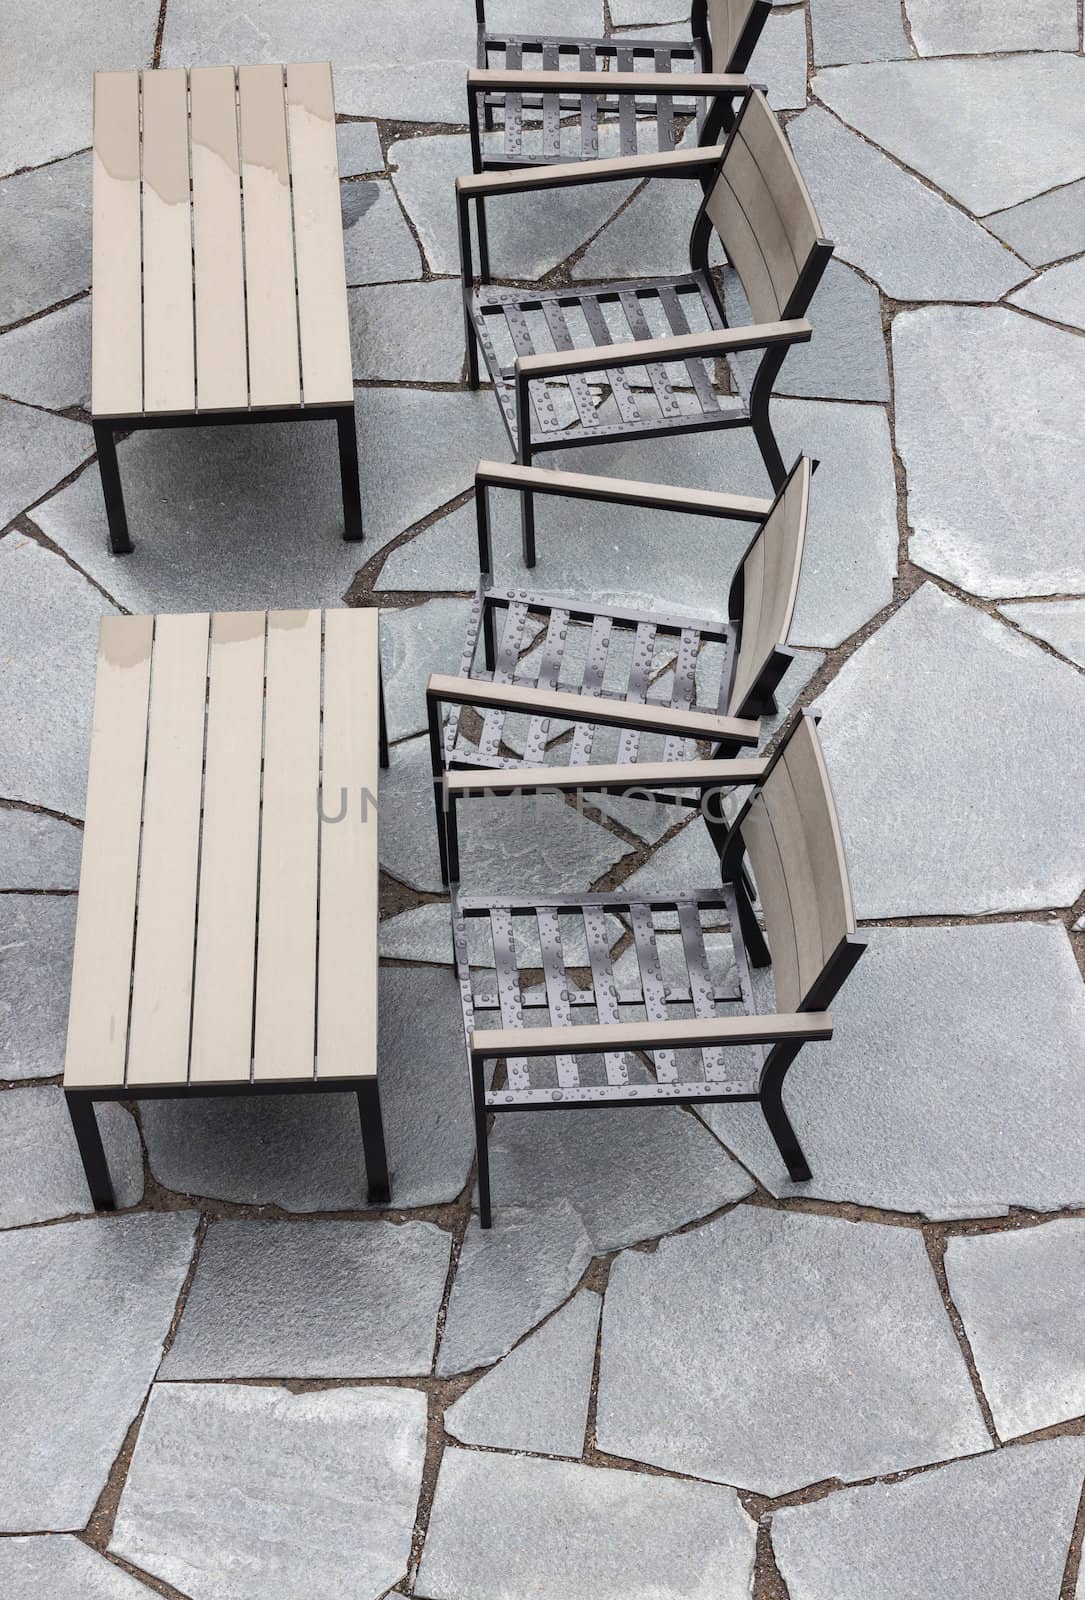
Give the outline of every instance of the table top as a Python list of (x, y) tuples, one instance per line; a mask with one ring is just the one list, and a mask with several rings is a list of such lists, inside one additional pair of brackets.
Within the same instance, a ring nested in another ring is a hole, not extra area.
[(92, 413), (100, 417), (350, 404), (353, 392), (331, 66), (321, 63), (99, 72), (94, 75)]
[(66, 1087), (174, 1086), (365, 1078), (376, 1073), (378, 895), (379, 645), (376, 609), (104, 617), (101, 623), (65, 1073)]

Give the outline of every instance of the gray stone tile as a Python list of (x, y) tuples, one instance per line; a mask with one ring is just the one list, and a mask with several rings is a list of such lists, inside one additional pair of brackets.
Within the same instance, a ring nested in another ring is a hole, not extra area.
[(475, 1215), (469, 1221), (456, 1272), (436, 1364), (437, 1375), (446, 1376), (488, 1364), (505, 1355), (531, 1329), (571, 1295), (592, 1256), (592, 1244), (576, 1212), (566, 1200), (530, 1209), (499, 1203), (491, 1230), (481, 1230)]
[(1041, 266), (1085, 250), (1085, 180), (1079, 180), (1011, 208), (986, 216), (985, 226), (1005, 241), (1031, 264)]
[(385, 163), (376, 122), (367, 121), (339, 122), (336, 131), (339, 170), (341, 179), (384, 170)]
[(1025, 9), (1005, 0), (963, 3), (959, 0), (908, 0), (908, 14), (915, 46), (921, 57), (1020, 51), (1075, 51), (1078, 47), (1078, 20), (1076, 0), (1035, 0)]
[(1079, 509), (1085, 486), (1085, 465), (1073, 446), (1074, 418), (1085, 406), (1085, 345), (1080, 337), (1002, 308), (929, 308), (898, 316), (893, 329), (897, 444), (907, 472), (911, 560), (973, 593), (987, 597), (1085, 592), (1085, 555), (1080, 537)]
[(91, 302), (88, 296), (53, 312), (12, 330), (0, 338), (0, 393), (16, 400), (56, 410), (76, 406), (90, 409)]
[(0, 1234), (0, 1300), (5, 1306), (0, 1402), (5, 1420), (5, 1468), (0, 1484), (0, 1528), (9, 1532), (80, 1529), (86, 1524), (157, 1367), (191, 1255), (196, 1218), (189, 1212), (94, 1220)]
[(1079, 666), (1085, 667), (1085, 600), (1067, 600), (1063, 601), (1029, 601), (1000, 606), (999, 610), (1025, 631), (1043, 640)]
[(549, 1455), (579, 1457), (583, 1451), (601, 1305), (600, 1295), (585, 1289), (479, 1380), (444, 1414), (444, 1430), (465, 1443)]
[[(4, 219), (5, 248), (0, 263), (0, 327), (19, 320), (90, 288), (91, 275), (91, 156), (82, 155), (0, 181), (0, 203)], [(78, 88), (89, 100), (90, 76)]]
[[(978, 216), (1008, 207), (1083, 175), (1085, 136), (1085, 59), (1071, 54), (1043, 54), (1019, 58), (931, 59), (835, 67), (820, 72), (813, 81), (813, 92), (849, 124), (928, 179)], [(967, 28), (974, 8), (965, 13), (958, 5), (951, 10)], [(1008, 16), (1010, 7), (999, 7), (998, 16)], [(1021, 127), (1028, 127), (1028, 138), (1019, 137)]]
[(503, 1114), (497, 1118), (489, 1141), (494, 1206), (551, 1206), (566, 1201), (576, 1210), (597, 1254), (667, 1233), (750, 1193), (754, 1184), (691, 1114), (680, 1107), (634, 1107)]
[[(467, 892), (522, 893), (590, 886), (631, 850), (616, 836), (550, 793), (531, 800), (481, 798), (461, 804), (459, 815), (462, 880)], [(428, 741), (420, 737), (392, 749), (390, 769), (381, 773), (381, 864), (392, 876), (418, 890), (440, 892), (441, 886)]]
[(933, 1592), (945, 1600), (971, 1600), (980, 1593), (992, 1600), (1058, 1600), (1078, 1502), (1085, 1451), (1081, 1440), (1067, 1438), (987, 1454), (979, 1459), (953, 1463), (899, 1482), (847, 1489), (811, 1505), (788, 1507), (772, 1514), (772, 1541), (779, 1568), (795, 1600), (902, 1600)]
[(147, 1600), (151, 1593), (148, 1588), (71, 1535), (43, 1535), (8, 1538), (0, 1541), (0, 1586), (7, 1600), (39, 1600), (48, 1595), (74, 1600)]
[[(497, 277), (536, 279), (549, 271), (593, 235), (632, 191), (632, 184), (609, 183), (491, 200), (486, 207), (492, 268)], [(470, 144), (467, 135), (439, 135), (400, 140), (390, 147), (389, 158), (396, 189), (417, 231), (432, 273), (456, 276), (460, 271), (454, 179), (471, 171)], [(459, 110), (457, 121), (466, 114)]]
[(1047, 319), (1085, 330), (1085, 255), (1051, 268), (1009, 297), (1009, 302)]
[(164, 1378), (361, 1378), (428, 1375), (432, 1360), (437, 1318), (447, 1277), (451, 1236), (429, 1223), (219, 1221), (208, 1230), (180, 1327), (161, 1370)]
[[(274, 1204), (293, 1212), (355, 1210), (367, 1207), (364, 1159), (354, 1094), (144, 1101), (141, 1112), (151, 1170), (167, 1189), (251, 1205)], [(474, 1145), (458, 991), (449, 971), (419, 969), (381, 972), (379, 1057), (381, 1093), (394, 1206), (438, 1205), (455, 1199), (465, 1186)]]
[(437, 963), (451, 966), (453, 959), (450, 904), (446, 901), (437, 901), (424, 904), (380, 921), (380, 956), (388, 959)]
[[(1081, 891), (1085, 827), (1079, 800), (1085, 776), (1085, 753), (1064, 734), (1085, 715), (1085, 684), (1076, 670), (1053, 659), (1002, 624), (926, 584), (851, 658), (819, 699), (825, 715), (820, 730), (840, 815), (857, 913), (861, 918), (1022, 910), (1072, 904)], [(901, 848), (904, 839), (922, 841), (922, 849)]]
[(73, 471), (93, 453), (93, 434), (86, 424), (51, 415), (47, 412), (6, 400), (0, 400), (0, 455), (6, 464), (3, 488), (0, 492), (0, 527), (8, 523)]
[(70, 823), (51, 815), (10, 806), (0, 806), (0, 889), (74, 889), (78, 887), (82, 840), (82, 832)]
[[(858, 1479), (986, 1449), (990, 1442), (919, 1231), (742, 1206), (700, 1230), (664, 1240), (655, 1254), (625, 1253), (612, 1266), (604, 1309), (596, 1432), (601, 1451), (776, 1496), (828, 1478)], [(721, 1315), (720, 1285), (726, 1285), (726, 1306)]]
[(5, 894), (0, 899), (0, 1076), (8, 1080), (56, 1076), (63, 1072), (70, 976), (75, 925), (75, 897)]
[[(842, 262), (832, 260), (819, 286), (807, 317), (814, 329), (812, 341), (791, 351), (778, 384), (782, 393), (803, 397), (887, 402), (890, 396), (887, 358), (878, 291)], [(729, 322), (736, 326), (753, 321), (735, 274), (726, 273), (726, 302)], [(757, 357), (741, 356), (740, 365), (752, 381), (757, 365)]]
[(673, 37), (685, 38), (689, 15), (689, 6), (682, 0), (611, 0), (610, 11), (612, 24), (617, 28), (629, 27), (642, 23), (654, 24), (676, 23)]
[(1085, 1414), (1085, 1310), (1079, 1290), (1085, 1268), (1085, 1229), (1077, 1217), (1021, 1230), (951, 1238), (947, 1243), (945, 1262), (950, 1292), (964, 1325), (998, 1435), (1004, 1439), (1030, 1433)]
[(835, 241), (838, 256), (872, 277), (888, 295), (905, 300), (995, 300), (1025, 277), (1027, 269), (982, 228), (909, 173), (861, 139), (818, 106), (813, 106), (789, 123), (789, 138), (816, 206), (823, 232)]
[(1011, 1206), (1053, 1210), (1085, 1203), (1085, 1160), (1076, 1143), (1056, 1135), (1085, 1112), (1085, 1094), (1078, 1066), (1085, 1040), (1085, 996), (1068, 938), (1061, 926), (1017, 923), (974, 927), (870, 929), (868, 950), (833, 1004), (834, 1039), (804, 1048), (788, 1075), (785, 1099), (814, 1175), (806, 1184), (791, 1184), (757, 1105), (727, 1104), (704, 1109), (703, 1115), (730, 1150), (776, 1195), (809, 1197), (948, 1219), (1004, 1214)]
[(418, 246), (404, 217), (391, 184), (385, 179), (342, 184), (341, 188), (347, 284), (352, 286), (421, 279), (422, 265)]
[(380, 622), (381, 652), (389, 739), (394, 741), (427, 729), (426, 685), (431, 672), (457, 673), (471, 604), (467, 600), (435, 599), (415, 606), (383, 609)]
[[(0, 1228), (15, 1227), (93, 1210), (62, 1090), (58, 1086), (10, 1090), (0, 1094)], [(142, 1155), (138, 1131), (130, 1113), (118, 1104), (106, 1103), (96, 1109), (118, 1207), (137, 1205), (144, 1194)]]
[(458, 383), (464, 374), (464, 348), (460, 283), (453, 280), (435, 280), (423, 283), (380, 285), (348, 291), (355, 380), (378, 380), (415, 383)]
[[(448, 1449), (443, 1456), (416, 1594), (431, 1600), (450, 1600), (469, 1595), (480, 1600), (507, 1600), (530, 1593), (532, 1600), (564, 1600), (574, 1595), (600, 1600), (747, 1600), (752, 1579), (756, 1530), (732, 1492), (713, 1486), (609, 1469)], [(515, 1528), (516, 1538), (494, 1540), (493, 1527)]]
[[(616, 279), (674, 275), (689, 272), (689, 238), (703, 195), (699, 183), (682, 179), (651, 182), (600, 232), (573, 266), (572, 277), (577, 282), (598, 283)], [(598, 193), (617, 191), (608, 186)]]
[(862, 6), (856, 6), (853, 0), (811, 0), (810, 8), (813, 40), (813, 55), (815, 66), (819, 66), (911, 57), (912, 50), (904, 30), (899, 0), (866, 0)]
[(752, 81), (767, 84), (769, 104), (776, 110), (798, 109), (807, 104), (807, 41), (805, 9), (801, 8), (769, 16), (749, 64), (748, 74)]
[(162, 1384), (152, 1391), (110, 1541), (111, 1551), (197, 1600), (308, 1600), (314, 1593), (331, 1600), (377, 1600), (406, 1570), (425, 1449), (426, 1399), (420, 1392), (389, 1388), (345, 1388), (296, 1394), (274, 1387)]

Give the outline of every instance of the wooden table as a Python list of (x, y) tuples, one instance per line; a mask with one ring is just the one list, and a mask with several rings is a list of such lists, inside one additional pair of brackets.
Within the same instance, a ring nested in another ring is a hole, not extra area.
[(101, 72), (94, 76), (92, 409), (112, 550), (123, 554), (131, 548), (116, 456), (115, 431), (155, 427), (312, 420), (337, 422), (346, 539), (362, 537), (356, 434), (331, 68), (324, 63)]
[(377, 1078), (378, 866), (378, 763), (387, 764), (376, 610), (333, 610), (104, 617), (101, 624), (64, 1086), (95, 1208), (112, 1208), (113, 1194), (93, 1107), (95, 1100), (353, 1090), (359, 1104), (370, 1200), (387, 1200), (389, 1191)]

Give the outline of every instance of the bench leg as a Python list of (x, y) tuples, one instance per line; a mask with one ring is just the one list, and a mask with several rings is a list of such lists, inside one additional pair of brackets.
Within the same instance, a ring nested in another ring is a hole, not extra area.
[(390, 1185), (378, 1084), (375, 1078), (357, 1087), (357, 1098), (366, 1168), (368, 1200), (374, 1204), (388, 1203), (390, 1199)]
[(133, 547), (130, 539), (116, 454), (113, 425), (103, 421), (95, 421), (92, 426), (98, 459), (108, 524), (111, 550), (114, 555), (130, 553)]
[(351, 406), (340, 411), (337, 416), (338, 441), (344, 515), (344, 539), (348, 541), (359, 541), (363, 538), (359, 466), (354, 408)]
[(109, 1211), (116, 1209), (116, 1202), (94, 1109), (94, 1102), (88, 1094), (65, 1091), (65, 1098), (95, 1211)]

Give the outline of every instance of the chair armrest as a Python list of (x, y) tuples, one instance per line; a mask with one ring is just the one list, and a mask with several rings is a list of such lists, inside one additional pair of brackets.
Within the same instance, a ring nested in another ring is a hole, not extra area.
[(697, 739), (726, 740), (742, 744), (756, 744), (760, 730), (759, 722), (649, 704), (639, 704), (602, 696), (589, 696), (572, 692), (548, 691), (526, 686), (496, 683), (486, 680), (432, 674), (426, 689), (427, 701), (474, 706), (560, 718), (564, 720), (635, 729)]
[(518, 379), (531, 380), (659, 362), (679, 361), (694, 357), (810, 341), (813, 327), (805, 319), (732, 328), (603, 346), (596, 346), (516, 357), (514, 369)]
[(688, 150), (627, 156), (587, 162), (576, 162), (460, 176), (455, 180), (458, 200), (478, 199), (482, 197), (642, 177), (670, 177), (688, 175), (719, 166), (724, 152), (724, 146), (713, 145)]
[(489, 794), (531, 793), (547, 789), (563, 793), (581, 790), (613, 793), (706, 787), (728, 788), (756, 784), (762, 780), (770, 764), (764, 758), (646, 763), (623, 763), (576, 766), (454, 770), (446, 774), (446, 788), (450, 796)]
[(662, 510), (680, 511), (736, 520), (764, 522), (775, 501), (665, 485), (481, 460), (476, 468), (475, 487), (491, 487), (596, 500)]
[(470, 1053), (474, 1061), (502, 1058), (604, 1053), (626, 1050), (650, 1050), (670, 1048), (689, 1048), (830, 1039), (833, 1031), (832, 1016), (826, 1012), (802, 1012), (754, 1016), (713, 1018), (624, 1024), (589, 1024), (574, 1026), (515, 1029), (471, 1030)]
[(487, 69), (474, 67), (467, 71), (468, 92), (550, 92), (665, 95), (706, 96), (725, 93), (740, 94), (748, 93), (752, 85), (744, 75), (679, 72), (534, 71), (521, 69)]

